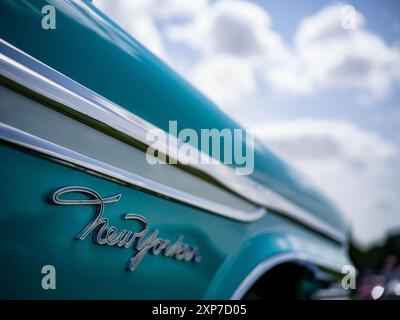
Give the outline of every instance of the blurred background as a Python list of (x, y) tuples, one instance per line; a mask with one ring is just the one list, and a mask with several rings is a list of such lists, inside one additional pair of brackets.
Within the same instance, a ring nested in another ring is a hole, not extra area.
[(355, 264), (365, 277), (366, 286), (377, 282), (368, 275), (387, 272), (397, 273), (400, 257), (400, 32), (400, 1), (365, 0), (342, 2), (317, 0), (309, 1), (265, 0), (244, 1), (234, 0), (93, 0), (94, 4), (211, 99), (229, 115), (260, 138), (269, 148), (293, 166), (333, 201), (351, 222), (352, 238), (351, 255)]

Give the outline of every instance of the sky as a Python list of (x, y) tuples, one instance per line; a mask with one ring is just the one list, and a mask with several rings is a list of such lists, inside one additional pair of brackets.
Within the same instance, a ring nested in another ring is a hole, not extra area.
[(342, 2), (315, 0), (311, 1), (265, 0), (252, 1), (236, 0), (93, 0), (99, 8), (217, 104), (220, 108), (253, 133), (279, 156), (294, 167), (325, 194), (344, 214), (352, 226), (352, 236), (357, 244), (365, 248), (383, 240), (386, 234), (400, 229), (400, 5), (400, 1), (363, 0)]

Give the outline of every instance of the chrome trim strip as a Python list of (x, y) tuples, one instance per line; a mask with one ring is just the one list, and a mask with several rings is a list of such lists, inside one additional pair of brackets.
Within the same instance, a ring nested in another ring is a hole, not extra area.
[[(71, 110), (87, 116), (148, 146), (146, 134), (155, 127), (146, 121), (92, 91), (11, 45), (0, 38), (0, 69), (3, 76), (66, 107)], [(324, 234), (337, 242), (345, 242), (345, 236), (336, 230), (332, 226), (308, 213), (299, 206), (291, 202), (277, 193), (256, 182), (249, 177), (236, 175), (234, 169), (221, 163), (215, 164), (208, 165), (194, 164), (187, 165), (213, 178), (227, 188), (257, 205), (263, 206), (272, 210), (276, 210), (282, 214), (294, 219), (303, 224)], [(183, 143), (170, 135), (169, 142), (179, 146)], [(195, 154), (200, 151), (196, 149), (190, 154)], [(201, 154), (202, 157), (209, 158), (207, 154)], [(173, 154), (168, 155), (173, 158)]]
[(336, 266), (329, 265), (322, 259), (318, 258), (314, 256), (298, 252), (290, 252), (276, 255), (268, 258), (257, 265), (245, 278), (231, 296), (230, 300), (240, 300), (257, 281), (262, 276), (268, 271), (277, 266), (283, 263), (292, 262), (310, 262), (320, 266), (324, 266), (336, 271), (339, 271)]
[(245, 222), (249, 222), (254, 221), (262, 217), (266, 212), (265, 208), (259, 207), (252, 211), (244, 211), (237, 209), (190, 194), (146, 178), (139, 175), (97, 160), (56, 144), (0, 122), (0, 139), (40, 153), (64, 163), (84, 169), (90, 173), (96, 173), (115, 182), (120, 182), (154, 192), (158, 194), (208, 211), (217, 214), (230, 218)]

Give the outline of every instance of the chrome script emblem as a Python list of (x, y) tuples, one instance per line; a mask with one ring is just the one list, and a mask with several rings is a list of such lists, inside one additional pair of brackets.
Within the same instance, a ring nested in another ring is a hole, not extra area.
[[(173, 243), (169, 240), (158, 237), (159, 230), (157, 228), (148, 235), (149, 224), (145, 217), (141, 215), (130, 213), (125, 214), (123, 220), (132, 220), (140, 223), (143, 226), (139, 232), (135, 232), (124, 229), (118, 229), (117, 227), (109, 225), (109, 221), (104, 215), (105, 205), (120, 201), (121, 194), (103, 198), (95, 191), (85, 187), (72, 186), (62, 188), (51, 194), (50, 199), (51, 203), (59, 205), (85, 205), (96, 206), (97, 209), (93, 218), (74, 238), (78, 240), (83, 240), (92, 232), (93, 241), (98, 244), (123, 248), (127, 249), (132, 248), (134, 251), (126, 266), (127, 270), (134, 271), (149, 251), (156, 256), (162, 253), (164, 256), (179, 260), (199, 262), (201, 258), (198, 253), (198, 248), (189, 246), (183, 242), (184, 236), (180, 235), (177, 240)], [(77, 200), (71, 199), (62, 199), (61, 196), (70, 193), (78, 193), (86, 195), (90, 197), (89, 199), (81, 199)]]

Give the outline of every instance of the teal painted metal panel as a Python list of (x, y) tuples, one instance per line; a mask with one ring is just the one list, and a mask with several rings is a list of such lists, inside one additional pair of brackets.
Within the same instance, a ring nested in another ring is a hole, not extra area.
[[(296, 252), (315, 256), (329, 264), (335, 264), (337, 268), (348, 263), (345, 248), (283, 217), (270, 213), (255, 223), (242, 223), (113, 182), (54, 162), (10, 145), (1, 143), (0, 148), (1, 162), (0, 171), (0, 189), (2, 208), (0, 215), (0, 255), (2, 259), (0, 266), (0, 298), (53, 298), (57, 299), (76, 298), (112, 299), (157, 298), (229, 298), (249, 272), (262, 260), (287, 252)], [(180, 128), (190, 127), (198, 131), (203, 128), (236, 128), (241, 127), (224, 114), (214, 105), (91, 5), (84, 1), (2, 0), (0, 4), (0, 37), (96, 92), (161, 128), (167, 130), (169, 120), (178, 120)], [(87, 224), (93, 214), (93, 208), (76, 206), (56, 206), (49, 203), (48, 196), (53, 190), (70, 185), (90, 187), (104, 196), (122, 193), (120, 202), (107, 205), (105, 214), (113, 225), (123, 228), (136, 228), (120, 217), (128, 212), (141, 214), (149, 220), (152, 229), (160, 228), (160, 236), (174, 240), (181, 234), (185, 235), (186, 242), (199, 247), (203, 260), (198, 264), (173, 260), (162, 256), (147, 255), (136, 271), (127, 273), (124, 266), (134, 251), (95, 244), (88, 238), (82, 241), (74, 240), (74, 236)], [(256, 146), (254, 179), (304, 207), (340, 231), (345, 232), (344, 222), (333, 207), (319, 194), (302, 183), (288, 166), (257, 142)], [(41, 267), (46, 264), (55, 265), (57, 272), (57, 290), (44, 291), (41, 287)], [(49, 3), (57, 7), (57, 29), (45, 31), (41, 27), (41, 7)]]
[[(0, 4), (0, 36), (10, 43), (78, 82), (164, 130), (168, 130), (169, 120), (178, 120), (178, 129), (191, 128), (199, 132), (203, 128), (232, 129), (240, 127), (216, 106), (109, 19), (87, 1), (3, 0)], [(321, 195), (298, 179), (296, 172), (275, 156), (256, 140), (255, 147), (255, 170), (251, 178), (262, 183), (313, 213), (340, 231), (346, 232), (345, 223), (334, 207)], [(41, 25), (41, 8), (47, 4), (55, 5), (57, 14), (57, 28), (53, 30), (42, 30)]]
[[(270, 256), (292, 250), (329, 257), (334, 264), (347, 263), (343, 248), (322, 237), (318, 237), (297, 225), (271, 213), (257, 223), (244, 224), (143, 192), (135, 190), (14, 148), (8, 145), (1, 145), (2, 164), (0, 171), (2, 206), (0, 217), (0, 255), (2, 259), (0, 266), (0, 297), (4, 298), (103, 299), (107, 298), (118, 299), (168, 299), (229, 298), (235, 289), (256, 264)], [(201, 263), (177, 261), (163, 256), (146, 255), (136, 271), (130, 272), (125, 270), (125, 264), (134, 253), (133, 249), (123, 249), (95, 244), (89, 237), (79, 242), (73, 237), (84, 228), (94, 214), (94, 208), (82, 206), (57, 206), (50, 203), (48, 197), (54, 190), (71, 185), (85, 186), (95, 190), (104, 197), (122, 193), (121, 201), (105, 206), (105, 215), (116, 227), (135, 230), (139, 226), (120, 218), (127, 213), (136, 213), (145, 216), (151, 225), (151, 231), (158, 227), (161, 237), (174, 240), (181, 234), (185, 234), (185, 242), (200, 247)], [(57, 272), (57, 289), (45, 291), (41, 287), (41, 267), (48, 264), (55, 265)]]

